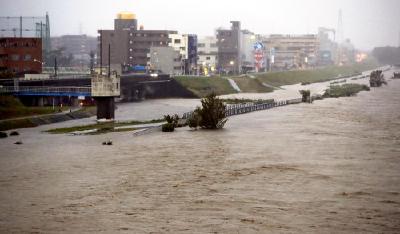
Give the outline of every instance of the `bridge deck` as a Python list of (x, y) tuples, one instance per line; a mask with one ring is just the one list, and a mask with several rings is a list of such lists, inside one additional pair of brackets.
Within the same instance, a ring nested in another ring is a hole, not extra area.
[(91, 87), (85, 87), (65, 86), (61, 87), (45, 86), (22, 86), (18, 87), (10, 86), (2, 86), (4, 87), (0, 87), (0, 93), (7, 94), (11, 94), (19, 96), (91, 96)]

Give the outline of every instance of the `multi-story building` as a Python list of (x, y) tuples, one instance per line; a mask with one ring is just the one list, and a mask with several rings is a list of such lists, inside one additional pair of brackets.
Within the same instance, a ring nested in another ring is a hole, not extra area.
[(197, 36), (192, 34), (170, 34), (169, 37), (170, 41), (168, 45), (169, 46), (173, 48), (180, 53), (182, 60), (182, 74), (195, 74), (197, 67), (197, 59), (198, 49)]
[(269, 36), (265, 38), (264, 45), (266, 45), (267, 49), (270, 53), (271, 68), (275, 70), (284, 70), (301, 68), (305, 68), (312, 65), (316, 64), (318, 56), (319, 41), (317, 35), (312, 34), (302, 35), (285, 35), (275, 34)]
[(17, 75), (17, 76), (21, 76), (26, 73), (41, 73), (43, 60), (42, 55), (42, 38), (0, 38), (0, 72), (4, 72), (13, 73)]
[(209, 36), (208, 37), (200, 38), (198, 42), (198, 62), (202, 67), (203, 73), (208, 73), (208, 74), (215, 71), (217, 64), (217, 59), (218, 51), (217, 40), (215, 37)]
[(126, 67), (139, 65), (142, 66), (148, 66), (150, 57), (149, 55), (151, 47), (167, 47), (169, 42), (169, 34), (177, 34), (177, 31), (163, 30), (146, 30), (137, 27), (137, 21), (134, 14), (124, 12), (117, 15), (117, 19), (114, 20), (114, 30), (99, 30), (99, 35), (98, 39), (99, 41), (100, 55), (101, 59), (99, 61), (100, 65), (104, 65), (108, 63), (108, 52), (109, 46), (111, 51), (110, 58), (110, 64), (121, 64)]
[(97, 37), (92, 37), (85, 35), (64, 35), (59, 37), (52, 37), (51, 40), (52, 49), (57, 50), (62, 49), (62, 53), (66, 56), (72, 55), (76, 65), (83, 63), (88, 63), (90, 60), (90, 53), (97, 54)]
[(242, 64), (241, 53), (241, 34), (242, 36), (241, 30), (241, 26), (239, 21), (231, 21), (231, 29), (217, 29), (216, 35), (217, 39), (218, 55), (218, 68), (219, 72), (226, 73), (241, 73)]
[(328, 65), (336, 63), (337, 57), (338, 44), (335, 42), (336, 30), (334, 29), (321, 27), (319, 28), (318, 29), (318, 40), (319, 42), (318, 57), (317, 61), (318, 65)]
[(180, 75), (183, 73), (182, 64), (182, 56), (179, 51), (178, 51), (171, 47), (155, 47), (155, 46), (150, 48), (150, 68), (153, 70), (160, 71), (163, 73), (171, 75)]

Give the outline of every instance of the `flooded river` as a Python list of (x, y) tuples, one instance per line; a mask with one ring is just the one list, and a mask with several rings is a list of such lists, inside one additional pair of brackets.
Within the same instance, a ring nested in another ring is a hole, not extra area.
[[(50, 128), (93, 121), (89, 119), (20, 130), (21, 136), (0, 139), (0, 233), (16, 232), (75, 233), (89, 232), (162, 233), (400, 233), (400, 80), (391, 80), (387, 86), (360, 93), (355, 97), (322, 100), (309, 104), (292, 105), (230, 117), (224, 129), (219, 131), (192, 130), (182, 128), (173, 133), (156, 132), (134, 137), (130, 132), (90, 136), (51, 135), (40, 131)], [(123, 119), (157, 118), (164, 109), (182, 113), (191, 109), (200, 101), (172, 99), (120, 105), (116, 115)], [(111, 138), (115, 145), (103, 146), (100, 142)], [(23, 141), (23, 145), (12, 144), (19, 139)]]

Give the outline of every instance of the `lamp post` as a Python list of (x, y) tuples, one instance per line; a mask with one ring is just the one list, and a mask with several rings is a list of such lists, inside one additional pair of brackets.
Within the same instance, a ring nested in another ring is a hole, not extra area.
[(235, 63), (232, 59), (229, 63), (231, 67), (232, 73), (235, 74), (234, 63), (235, 65)]

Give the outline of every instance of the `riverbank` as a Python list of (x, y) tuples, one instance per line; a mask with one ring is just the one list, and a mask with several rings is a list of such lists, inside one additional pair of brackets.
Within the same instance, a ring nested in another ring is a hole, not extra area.
[[(398, 134), (400, 130), (400, 80), (392, 80), (385, 86), (347, 98), (330, 98), (310, 104), (290, 105), (284, 108), (256, 112), (231, 118), (221, 131), (193, 131), (186, 128), (177, 129), (174, 133), (151, 133), (133, 137), (132, 132), (110, 133), (105, 135), (73, 136), (44, 133), (46, 129), (68, 124), (68, 122), (20, 130), (22, 145), (13, 144), (17, 138), (7, 138), (0, 141), (0, 210), (0, 232), (79, 233), (113, 233), (118, 232), (141, 233), (362, 233), (400, 233), (400, 170), (400, 139)], [(152, 118), (157, 114), (145, 115), (145, 110), (164, 112), (168, 109), (174, 112), (185, 111), (197, 103), (192, 99), (167, 100), (153, 100), (141, 103), (130, 103), (117, 109), (124, 118)], [(101, 142), (111, 138), (113, 145), (104, 147)], [(83, 119), (79, 123), (91, 120)]]
[(66, 110), (70, 108), (68, 107), (56, 107), (54, 108), (49, 106), (45, 107), (28, 107), (23, 105), (19, 100), (19, 99), (9, 95), (0, 95), (0, 120), (14, 119), (16, 118), (33, 116), (38, 115), (53, 114), (57, 113), (61, 110)]
[(96, 107), (87, 107), (70, 112), (60, 112), (52, 114), (33, 116), (23, 117), (14, 119), (4, 120), (0, 120), (0, 131), (5, 131), (13, 129), (24, 128), (36, 127), (41, 125), (61, 122), (71, 120), (86, 118), (96, 115)]
[(203, 97), (213, 91), (218, 95), (224, 95), (238, 93), (229, 83), (228, 78), (234, 80), (242, 93), (260, 93), (271, 92), (275, 90), (273, 87), (278, 87), (300, 83), (310, 83), (323, 82), (342, 78), (360, 74), (361, 72), (373, 69), (378, 66), (374, 63), (368, 63), (366, 64), (357, 64), (350, 66), (341, 66), (343, 67), (332, 66), (310, 70), (302, 70), (264, 73), (249, 75), (245, 75), (237, 77), (183, 77), (173, 77), (182, 85), (199, 97)]

